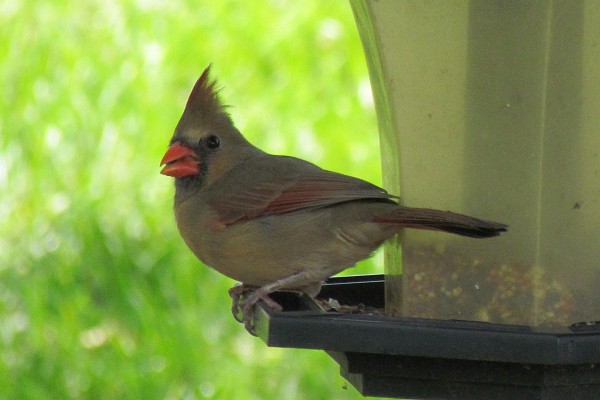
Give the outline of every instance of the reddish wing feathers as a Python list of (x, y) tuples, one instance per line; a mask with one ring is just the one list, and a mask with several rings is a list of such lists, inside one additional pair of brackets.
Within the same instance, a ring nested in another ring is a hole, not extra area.
[[(305, 172), (293, 171), (278, 170), (275, 162), (271, 174), (257, 180), (257, 176), (262, 176), (261, 171), (256, 169), (242, 167), (244, 171), (252, 170), (256, 173), (253, 179), (249, 177), (245, 180), (238, 176), (236, 182), (256, 182), (251, 186), (244, 184), (242, 188), (238, 188), (229, 196), (224, 196), (213, 202), (213, 206), (218, 212), (220, 224), (227, 225), (242, 221), (271, 215), (275, 215), (312, 208), (326, 206), (347, 201), (365, 199), (390, 199), (394, 197), (381, 188), (356, 178), (323, 170), (309, 163), (304, 164)], [(287, 158), (298, 164), (301, 160)], [(279, 157), (269, 156), (280, 160)]]
[(303, 176), (292, 186), (282, 191), (280, 195), (268, 204), (262, 213), (266, 215), (282, 213), (299, 210), (305, 208), (325, 206), (346, 201), (371, 198), (388, 199), (393, 196), (387, 194), (384, 190), (356, 179), (341, 175), (331, 174), (316, 176)]

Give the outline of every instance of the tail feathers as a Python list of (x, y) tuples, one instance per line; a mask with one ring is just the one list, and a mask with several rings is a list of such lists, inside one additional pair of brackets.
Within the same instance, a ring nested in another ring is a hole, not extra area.
[(374, 221), (379, 223), (392, 224), (410, 228), (436, 230), (476, 238), (483, 238), (494, 237), (499, 235), (507, 230), (507, 225), (495, 222), (480, 219), (447, 211), (421, 208), (397, 207), (392, 210), (388, 213), (375, 217)]

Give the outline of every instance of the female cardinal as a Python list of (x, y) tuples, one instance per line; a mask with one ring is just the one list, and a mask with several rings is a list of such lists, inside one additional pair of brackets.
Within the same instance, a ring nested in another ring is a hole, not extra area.
[(254, 304), (261, 299), (273, 309), (282, 309), (268, 294), (279, 289), (297, 290), (313, 296), (318, 293), (322, 281), (366, 258), (386, 240), (405, 227), (443, 231), (478, 238), (497, 236), (507, 229), (505, 225), (445, 211), (401, 206), (383, 189), (360, 179), (322, 169), (311, 163), (297, 158), (267, 154), (249, 143), (236, 128), (217, 95), (216, 82), (209, 78), (210, 66), (204, 71), (194, 86), (166, 153), (161, 162), (162, 174), (175, 177), (174, 209), (177, 226), (186, 244), (203, 263), (243, 284), (230, 289), (235, 316), (241, 305), (244, 325), (252, 333), (252, 312)]

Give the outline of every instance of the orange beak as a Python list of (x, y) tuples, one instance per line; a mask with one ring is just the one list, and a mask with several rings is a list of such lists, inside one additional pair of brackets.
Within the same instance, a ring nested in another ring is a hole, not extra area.
[(166, 166), (161, 170), (161, 174), (178, 178), (188, 176), (200, 174), (200, 162), (196, 153), (193, 149), (178, 142), (174, 142), (169, 148), (163, 157), (160, 164)]

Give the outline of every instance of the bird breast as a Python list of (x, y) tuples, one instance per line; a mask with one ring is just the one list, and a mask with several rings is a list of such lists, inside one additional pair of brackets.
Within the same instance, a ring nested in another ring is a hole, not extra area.
[(312, 271), (310, 278), (313, 282), (323, 280), (367, 257), (388, 237), (395, 233), (388, 227), (386, 233), (381, 225), (369, 222), (358, 213), (346, 209), (354, 205), (345, 203), (334, 206), (267, 216), (223, 226), (215, 222), (216, 216), (208, 210), (191, 212), (184, 207), (180, 207), (176, 215), (179, 230), (186, 243), (198, 258), (205, 264), (233, 279), (250, 285), (261, 286), (301, 271)]

